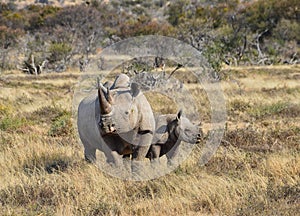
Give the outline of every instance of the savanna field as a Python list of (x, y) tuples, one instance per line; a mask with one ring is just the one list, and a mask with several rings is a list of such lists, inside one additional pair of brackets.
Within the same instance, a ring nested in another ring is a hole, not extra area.
[[(76, 131), (73, 127), (72, 104), (74, 88), (80, 74), (78, 70), (32, 76), (16, 71), (3, 71), (0, 77), (0, 215), (210, 215), (298, 215), (300, 210), (300, 65), (289, 66), (241, 67), (223, 68), (220, 73), (221, 83), (226, 101), (228, 119), (223, 140), (215, 155), (205, 166), (199, 166), (199, 157), (206, 138), (193, 151), (191, 156), (174, 171), (169, 174), (154, 180), (137, 182), (121, 180), (107, 175), (94, 165), (84, 161), (83, 148), (79, 143)], [(209, 102), (199, 87), (191, 82), (185, 84), (195, 97), (203, 123), (203, 129), (206, 135), (209, 133)], [(165, 103), (149, 99), (153, 110), (177, 111), (168, 109)], [(181, 70), (177, 74), (184, 75), (185, 71)]]

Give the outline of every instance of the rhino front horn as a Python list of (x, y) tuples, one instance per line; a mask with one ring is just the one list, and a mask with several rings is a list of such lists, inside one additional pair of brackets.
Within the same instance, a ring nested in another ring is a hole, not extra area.
[(108, 87), (107, 89), (107, 98), (108, 104), (109, 102), (111, 106), (114, 102), (111, 92)]
[(98, 88), (98, 95), (100, 107), (100, 110), (101, 114), (109, 114), (112, 110), (111, 104), (108, 102), (101, 88)]

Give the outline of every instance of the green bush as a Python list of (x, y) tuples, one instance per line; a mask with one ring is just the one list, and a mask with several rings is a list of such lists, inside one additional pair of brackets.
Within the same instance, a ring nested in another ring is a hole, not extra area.
[(27, 123), (26, 119), (24, 117), (20, 117), (16, 116), (7, 115), (2, 118), (0, 118), (0, 130), (5, 131), (10, 131), (15, 130), (22, 126), (26, 125)]
[(64, 43), (52, 43), (49, 48), (48, 50), (51, 54), (50, 55), (49, 62), (51, 62), (51, 63), (63, 60), (66, 60), (67, 57), (72, 50), (72, 46), (68, 44)]
[(185, 16), (185, 7), (187, 3), (187, 1), (185, 0), (178, 0), (176, 1), (172, 1), (172, 2), (166, 12), (167, 16), (168, 14), (168, 19), (169, 23), (173, 25), (173, 26), (177, 26), (180, 22)]
[(71, 113), (69, 112), (63, 112), (63, 113), (55, 118), (52, 123), (49, 132), (48, 130), (48, 135), (51, 136), (55, 137), (62, 136), (70, 135), (72, 133), (73, 129), (73, 127), (71, 119)]

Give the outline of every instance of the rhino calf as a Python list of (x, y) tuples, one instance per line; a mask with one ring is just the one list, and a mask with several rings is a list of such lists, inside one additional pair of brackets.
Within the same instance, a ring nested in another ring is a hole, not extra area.
[(150, 148), (146, 156), (148, 158), (153, 162), (158, 161), (161, 156), (166, 155), (168, 161), (168, 165), (173, 165), (175, 161), (174, 160), (179, 151), (179, 147), (182, 140), (183, 141), (192, 144), (198, 144), (202, 136), (202, 131), (197, 128), (199, 127), (191, 123), (189, 119), (182, 117), (182, 111), (179, 111), (177, 115), (175, 114), (171, 114), (161, 115), (157, 117), (156, 124), (156, 128), (151, 147)]

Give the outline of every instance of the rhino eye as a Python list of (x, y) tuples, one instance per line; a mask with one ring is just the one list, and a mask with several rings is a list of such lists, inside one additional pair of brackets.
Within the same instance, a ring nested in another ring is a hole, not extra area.
[(127, 111), (125, 111), (125, 114), (128, 115), (130, 113)]

